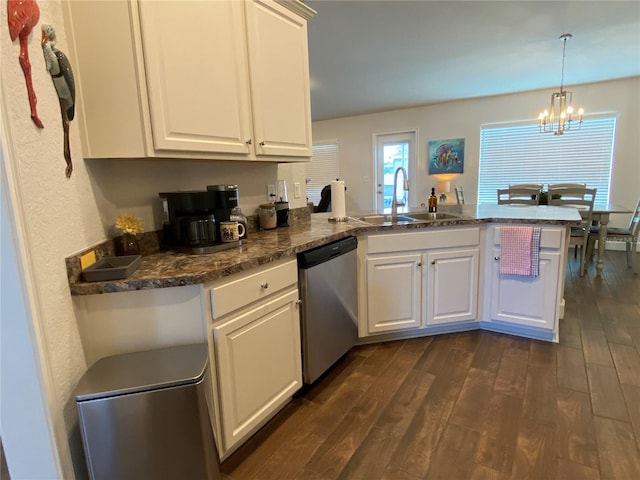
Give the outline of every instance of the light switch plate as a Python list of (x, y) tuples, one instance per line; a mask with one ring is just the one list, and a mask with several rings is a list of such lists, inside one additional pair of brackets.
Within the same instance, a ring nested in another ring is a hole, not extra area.
[(301, 186), (299, 182), (295, 182), (294, 185), (294, 198), (300, 198), (301, 196)]

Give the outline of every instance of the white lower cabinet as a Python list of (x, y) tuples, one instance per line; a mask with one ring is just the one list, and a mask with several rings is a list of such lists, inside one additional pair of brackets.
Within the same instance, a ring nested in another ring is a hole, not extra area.
[(421, 253), (408, 255), (379, 256), (367, 259), (367, 333), (378, 333), (402, 330), (421, 326), (422, 257)]
[(491, 312), (491, 319), (512, 324), (547, 329), (553, 329), (555, 323), (558, 294), (557, 290), (561, 256), (559, 252), (540, 252), (540, 274), (536, 277), (525, 277), (510, 275), (501, 275), (499, 271), (499, 261), (495, 259), (499, 257), (500, 249), (494, 249), (494, 260), (492, 268), (492, 279), (490, 304)]
[(480, 328), (538, 339), (558, 341), (558, 324), (562, 299), (566, 247), (565, 242), (566, 228), (562, 226), (541, 225), (539, 275), (535, 277), (501, 275), (499, 271), (500, 243), (500, 225), (439, 228), (409, 232), (379, 232), (359, 237), (359, 281), (361, 286), (360, 299), (359, 337), (387, 334), (386, 338), (399, 338)]
[(489, 227), (488, 236), (490, 243), (487, 249), (485, 280), (487, 287), (485, 294), (485, 309), (483, 327), (493, 330), (536, 338), (557, 341), (558, 324), (563, 290), (564, 268), (566, 251), (564, 227), (541, 227), (539, 271), (538, 277), (500, 274), (500, 226)]
[(427, 270), (426, 307), (426, 325), (436, 325), (477, 319), (477, 312), (479, 251), (478, 247), (468, 249), (449, 249), (441, 251), (427, 252), (425, 256), (425, 265)]
[(360, 336), (424, 329), (427, 334), (430, 327), (477, 320), (479, 261), (479, 227), (455, 229), (440, 228), (429, 231), (369, 235), (360, 239), (361, 256), (367, 265), (361, 275), (361, 285), (365, 285), (363, 296), (359, 332)]
[(251, 433), (265, 421), (301, 387), (300, 332), (297, 302), (298, 295), (297, 289), (215, 325), (212, 330), (214, 340), (219, 384), (223, 435), (225, 446), (230, 447)]
[(297, 262), (293, 259), (229, 277), (226, 281), (216, 282), (211, 290), (212, 314), (208, 322), (210, 360), (215, 372), (216, 383), (213, 394), (218, 428), (218, 440), (221, 457), (225, 458), (263, 425), (289, 401), (294, 393), (302, 386), (301, 343), (297, 280)]

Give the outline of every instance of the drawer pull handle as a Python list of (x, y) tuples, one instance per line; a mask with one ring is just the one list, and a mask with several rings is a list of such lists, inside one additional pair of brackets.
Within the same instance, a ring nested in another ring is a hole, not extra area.
[(265, 282), (261, 283), (261, 288), (267, 290), (269, 286), (268, 282)]

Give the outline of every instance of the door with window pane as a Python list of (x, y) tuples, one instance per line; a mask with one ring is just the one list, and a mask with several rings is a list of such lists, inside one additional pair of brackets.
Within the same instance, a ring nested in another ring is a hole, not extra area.
[(379, 134), (375, 136), (376, 140), (375, 160), (376, 170), (376, 189), (374, 202), (376, 211), (390, 212), (394, 194), (393, 190), (395, 171), (402, 166), (408, 174), (410, 187), (408, 192), (403, 190), (403, 180), (402, 173), (398, 174), (397, 190), (395, 194), (398, 201), (408, 207), (413, 197), (413, 180), (415, 168), (415, 132), (405, 132), (390, 134)]

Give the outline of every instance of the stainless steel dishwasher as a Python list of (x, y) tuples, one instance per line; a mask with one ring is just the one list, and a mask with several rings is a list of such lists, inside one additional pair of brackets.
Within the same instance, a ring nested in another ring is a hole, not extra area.
[(357, 267), (356, 258), (357, 238), (349, 237), (298, 254), (299, 286), (301, 301), (303, 376), (304, 382), (309, 384), (316, 380), (354, 345), (357, 339)]

